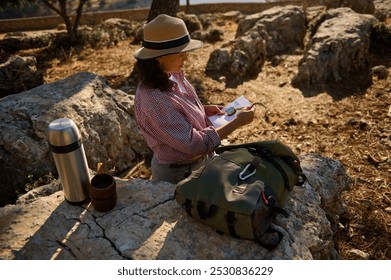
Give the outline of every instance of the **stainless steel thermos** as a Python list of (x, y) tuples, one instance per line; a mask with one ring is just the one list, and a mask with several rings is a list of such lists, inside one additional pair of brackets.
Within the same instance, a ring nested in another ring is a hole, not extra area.
[(48, 139), (54, 159), (55, 163), (63, 189), (65, 198), (70, 204), (83, 204), (89, 200), (88, 185), (91, 181), (88, 165), (85, 154), (80, 133), (75, 123), (71, 119), (65, 118), (61, 118), (53, 121), (49, 124), (48, 131)]

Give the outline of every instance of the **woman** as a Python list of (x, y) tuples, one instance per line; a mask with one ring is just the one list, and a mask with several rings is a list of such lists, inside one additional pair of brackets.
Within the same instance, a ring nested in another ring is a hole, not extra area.
[(215, 148), (219, 146), (222, 139), (239, 127), (252, 122), (254, 115), (254, 109), (240, 111), (232, 122), (216, 129), (210, 123), (208, 116), (225, 113), (217, 105), (202, 106), (193, 86), (185, 78), (183, 69), (184, 63), (187, 59), (187, 52), (202, 48), (202, 41), (191, 39), (185, 24), (181, 19), (162, 14), (151, 21), (145, 26), (143, 46), (134, 54), (137, 60), (136, 67), (141, 79), (136, 92), (135, 101), (135, 113), (137, 123), (153, 153), (151, 166), (153, 179), (175, 183), (185, 178), (185, 174), (203, 165), (209, 156), (213, 156)]

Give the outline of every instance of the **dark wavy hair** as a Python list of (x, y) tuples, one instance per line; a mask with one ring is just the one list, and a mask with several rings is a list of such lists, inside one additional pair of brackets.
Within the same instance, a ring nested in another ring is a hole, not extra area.
[(140, 80), (147, 86), (154, 89), (157, 88), (161, 90), (161, 91), (165, 91), (171, 88), (174, 83), (169, 79), (169, 75), (165, 72), (163, 70), (156, 58), (141, 60), (137, 60), (135, 67), (136, 72)]

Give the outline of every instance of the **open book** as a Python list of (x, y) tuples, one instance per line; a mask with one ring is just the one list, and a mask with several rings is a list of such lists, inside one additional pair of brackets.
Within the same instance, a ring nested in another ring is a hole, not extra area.
[(233, 120), (235, 117), (237, 112), (231, 114), (228, 112), (234, 108), (236, 109), (233, 111), (239, 110), (245, 107), (251, 106), (253, 104), (243, 96), (238, 97), (236, 100), (229, 104), (224, 107), (223, 111), (227, 113), (223, 115), (214, 115), (209, 117), (209, 119), (216, 128), (226, 124)]

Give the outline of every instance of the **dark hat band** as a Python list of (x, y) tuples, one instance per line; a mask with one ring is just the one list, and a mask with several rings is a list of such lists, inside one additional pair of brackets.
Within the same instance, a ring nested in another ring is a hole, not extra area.
[(173, 48), (178, 47), (190, 42), (190, 37), (187, 33), (186, 35), (178, 39), (170, 41), (162, 42), (157, 42), (143, 41), (143, 47), (145, 48), (157, 50), (161, 50)]

